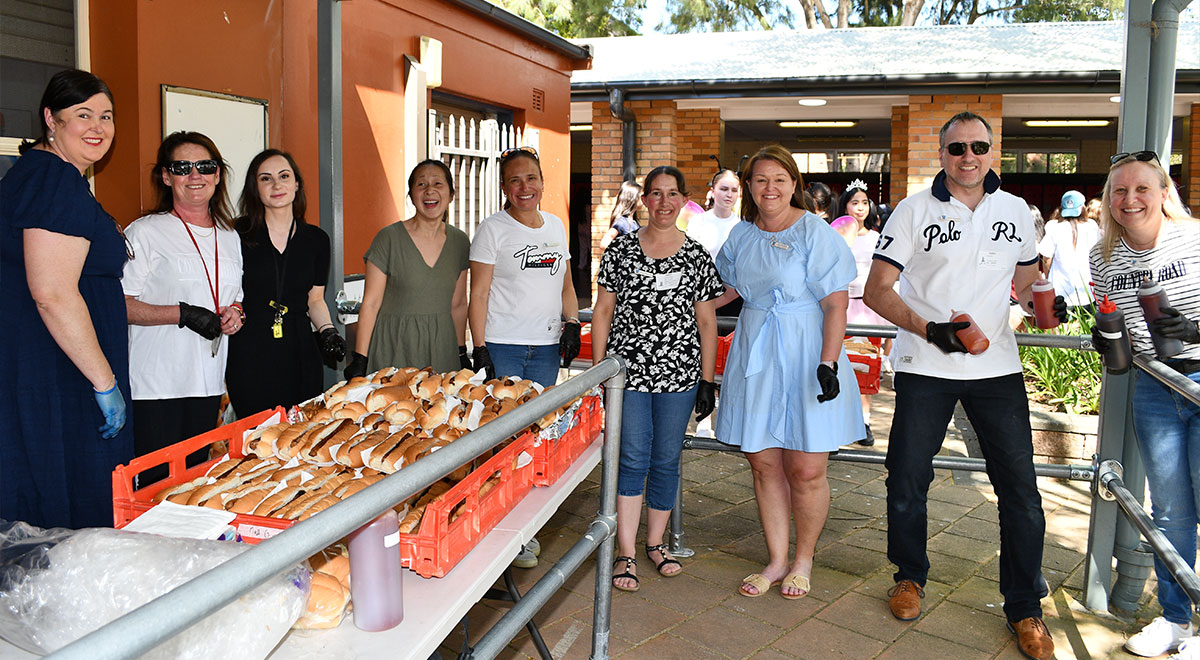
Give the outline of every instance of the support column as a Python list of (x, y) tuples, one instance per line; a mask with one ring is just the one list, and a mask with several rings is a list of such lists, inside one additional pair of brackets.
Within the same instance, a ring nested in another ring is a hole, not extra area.
[(908, 130), (908, 173), (906, 195), (928, 187), (940, 169), (938, 134), (943, 124), (952, 116), (963, 111), (971, 111), (983, 117), (991, 126), (993, 132), (994, 168), (998, 171), (1000, 163), (998, 153), (1001, 147), (1002, 136), (1003, 96), (998, 94), (983, 95), (965, 94), (961, 95), (910, 95)]
[(896, 204), (907, 196), (909, 168), (908, 164), (909, 154), (909, 127), (910, 111), (909, 106), (900, 105), (892, 107), (891, 131), (890, 166), (890, 181), (888, 202), (894, 210)]

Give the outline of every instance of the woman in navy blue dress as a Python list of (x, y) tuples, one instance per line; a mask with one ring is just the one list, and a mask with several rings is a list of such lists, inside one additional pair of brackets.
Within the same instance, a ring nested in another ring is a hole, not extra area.
[(105, 83), (91, 73), (68, 69), (53, 76), (37, 110), (43, 124), (41, 138), (21, 146), (22, 155), (0, 183), (0, 298), (6, 302), (6, 342), (0, 342), (0, 417), (7, 425), (0, 437), (0, 518), (25, 521), (43, 527), (111, 526), (112, 522), (111, 470), (133, 458), (131, 427), (126, 424), (125, 402), (129, 400), (127, 317), (120, 279), (128, 254), (121, 228), (93, 197), (82, 173), (108, 153), (114, 134), (112, 95)]

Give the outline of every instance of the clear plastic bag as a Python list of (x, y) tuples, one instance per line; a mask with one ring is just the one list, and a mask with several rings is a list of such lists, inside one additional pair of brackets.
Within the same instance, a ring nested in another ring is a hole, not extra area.
[[(33, 653), (46, 654), (56, 650), (252, 547), (241, 543), (180, 539), (109, 529), (41, 529), (24, 523), (0, 521), (0, 637)], [(311, 572), (305, 562), (266, 582), (141, 657), (166, 660), (198, 660), (223, 657), (265, 658), (303, 612), (310, 587)]]

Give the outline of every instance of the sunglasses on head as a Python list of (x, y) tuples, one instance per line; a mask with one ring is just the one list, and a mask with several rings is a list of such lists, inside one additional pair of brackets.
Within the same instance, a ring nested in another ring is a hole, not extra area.
[(986, 155), (990, 150), (992, 145), (988, 142), (984, 141), (974, 141), (969, 143), (965, 142), (955, 142), (946, 144), (944, 148), (951, 156), (961, 156), (965, 154), (968, 146), (975, 155)]
[(1141, 162), (1157, 161), (1158, 157), (1157, 153), (1153, 151), (1146, 150), (1135, 152), (1125, 152), (1114, 154), (1109, 161), (1114, 165), (1123, 160), (1130, 158)]
[(501, 152), (500, 156), (501, 160), (507, 159), (509, 157), (519, 153), (524, 153), (530, 155), (535, 159), (538, 159), (538, 154), (535, 148), (528, 146), (509, 148)]
[(202, 175), (211, 175), (216, 173), (219, 169), (219, 165), (215, 159), (207, 159), (196, 161), (177, 160), (169, 162), (165, 168), (172, 174), (176, 176), (186, 176), (190, 174), (193, 167)]

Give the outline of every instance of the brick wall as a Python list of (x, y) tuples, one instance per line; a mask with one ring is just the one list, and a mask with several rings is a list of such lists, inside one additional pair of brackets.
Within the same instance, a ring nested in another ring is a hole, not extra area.
[(889, 203), (893, 209), (896, 204), (907, 196), (908, 162), (908, 128), (910, 111), (908, 106), (893, 106), (891, 121), (890, 176)]
[(1192, 208), (1193, 216), (1200, 214), (1200, 103), (1193, 103), (1190, 107), (1190, 115), (1187, 128), (1189, 135), (1188, 146), (1185, 152), (1186, 161), (1183, 170), (1183, 188), (1181, 192), (1185, 202)]
[[(928, 187), (940, 169), (938, 135), (941, 126), (956, 113), (968, 110), (979, 114), (989, 122), (993, 130), (994, 169), (998, 172), (1000, 164), (999, 154), (1002, 136), (1001, 124), (1003, 104), (1002, 95), (965, 94), (961, 95), (910, 95), (909, 100), (907, 171), (906, 183), (903, 189), (907, 195)], [(898, 178), (893, 166), (892, 180), (894, 187)]]
[(682, 109), (677, 112), (677, 165), (684, 175), (692, 199), (698, 203), (703, 204), (708, 185), (717, 169), (717, 161), (713, 157), (720, 157), (723, 140), (724, 126), (718, 109)]
[(606, 102), (593, 102), (591, 160), (591, 206), (593, 213), (591, 224), (591, 279), (594, 294), (594, 282), (599, 267), (600, 241), (609, 228), (609, 216), (622, 180), (621, 148), (622, 122), (612, 117)]

